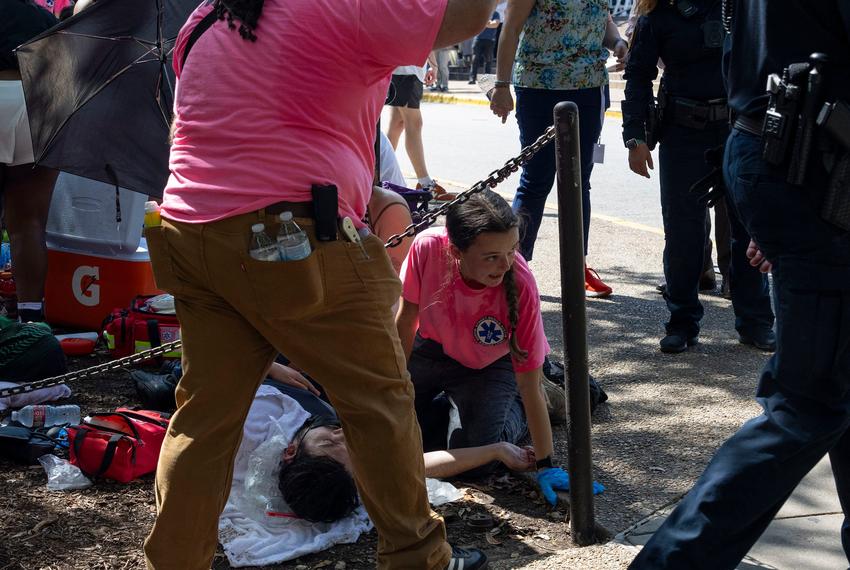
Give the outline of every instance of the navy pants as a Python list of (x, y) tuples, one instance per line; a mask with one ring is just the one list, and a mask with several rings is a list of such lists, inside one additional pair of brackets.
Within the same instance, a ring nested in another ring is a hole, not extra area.
[[(579, 107), (580, 155), (584, 233), (584, 250), (586, 255), (589, 233), (591, 209), (590, 200), (590, 178), (593, 166), (593, 149), (601, 133), (605, 101), (603, 87), (572, 90), (557, 90), (516, 87), (516, 113), (522, 148), (530, 145), (549, 127), (553, 125), (553, 111), (556, 104), (563, 101), (572, 101)], [(513, 210), (521, 216), (524, 224), (520, 246), (520, 251), (526, 260), (531, 260), (547, 197), (553, 187), (556, 171), (554, 144), (549, 144), (541, 149), (523, 168), (520, 180), (513, 203)]]
[[(689, 338), (698, 335), (704, 310), (698, 295), (700, 277), (704, 271), (707, 208), (699, 202), (699, 196), (689, 191), (690, 187), (711, 170), (704, 158), (704, 151), (722, 145), (729, 133), (724, 122), (702, 130), (673, 125), (665, 126), (664, 137), (659, 150), (661, 202), (665, 237), (664, 272), (667, 285), (664, 296), (671, 316), (665, 327), (667, 334), (679, 334)], [(749, 265), (746, 255), (749, 236), (733, 211), (728, 217), (731, 225), (731, 261), (729, 275), (736, 329), (740, 334), (748, 335), (772, 327), (774, 318), (770, 303), (768, 278)]]
[[(445, 354), (440, 343), (417, 336), (408, 364), (415, 390), (415, 406), (423, 437), (423, 448), (427, 451), (481, 446), (501, 442), (518, 443), (527, 435), (527, 424), (510, 355), (505, 356), (483, 369), (467, 368)], [(499, 463), (492, 463), (466, 473), (467, 477), (490, 473)]]
[(772, 263), (777, 312), (777, 350), (763, 370), (756, 397), (764, 411), (723, 444), (693, 488), (631, 564), (632, 569), (732, 569), (744, 557), (800, 481), (825, 454), (829, 454), (845, 518), (841, 540), (850, 561), (850, 527), (846, 516), (850, 507), (850, 289), (850, 235), (823, 222), (818, 215), (818, 201), (825, 184), (822, 174), (804, 189), (785, 184), (785, 172), (769, 167), (760, 159), (760, 139), (735, 130), (726, 147), (726, 180), (741, 220)]
[(473, 43), (473, 57), (470, 69), (470, 81), (476, 81), (479, 68), (483, 65), (483, 72), (490, 75), (492, 62), (494, 58), (494, 52), (495, 40), (489, 39), (482, 39), (476, 38)]

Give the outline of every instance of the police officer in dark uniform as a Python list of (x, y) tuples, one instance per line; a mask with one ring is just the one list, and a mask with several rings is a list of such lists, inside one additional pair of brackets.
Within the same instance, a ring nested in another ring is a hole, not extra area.
[[(691, 186), (711, 170), (705, 159), (705, 151), (722, 146), (729, 133), (728, 109), (721, 71), (722, 46), (725, 33), (721, 20), (721, 0), (664, 0), (649, 2), (644, 0), (639, 7), (648, 12), (638, 20), (625, 71), (626, 86), (623, 104), (623, 135), (632, 171), (648, 177), (647, 166), (653, 163), (647, 141), (647, 120), (650, 119), (650, 137), (662, 134), (659, 154), (661, 200), (665, 235), (664, 268), (666, 283), (664, 295), (670, 314), (665, 336), (660, 342), (661, 352), (679, 353), (696, 343), (704, 310), (697, 295), (704, 270), (707, 208), (699, 193), (689, 192)], [(764, 350), (774, 351), (773, 319), (767, 278), (749, 265), (746, 254), (749, 237), (740, 222), (732, 214), (730, 221), (732, 232), (732, 250), (729, 280), (736, 319), (735, 325), (742, 342)], [(649, 114), (653, 100), (652, 81), (657, 77), (659, 57), (665, 67), (658, 106), (662, 114), (656, 127)]]
[[(752, 262), (772, 270), (777, 312), (777, 350), (764, 368), (756, 396), (764, 413), (746, 424), (720, 448), (696, 484), (631, 564), (634, 569), (733, 569), (747, 553), (802, 478), (828, 452), (845, 516), (841, 539), (850, 561), (850, 528), (847, 517), (850, 506), (850, 264), (850, 224), (828, 207), (830, 197), (850, 198), (850, 177), (842, 180), (822, 142), (836, 148), (834, 133), (847, 133), (848, 129), (816, 130), (806, 175), (792, 185), (790, 176), (803, 155), (792, 146), (787, 158), (775, 166), (775, 137), (784, 133), (781, 123), (792, 115), (770, 104), (765, 91), (769, 74), (781, 74), (791, 64), (807, 62), (813, 52), (823, 52), (831, 62), (821, 68), (821, 79), (810, 71), (802, 89), (812, 92), (822, 78), (823, 101), (850, 104), (850, 3), (846, 0), (734, 0), (727, 3), (727, 14), (731, 14), (731, 41), (726, 63), (730, 108), (737, 115), (726, 147), (725, 172), (730, 196), (753, 240)], [(847, 161), (850, 144), (838, 151)], [(790, 136), (802, 132), (790, 127)]]

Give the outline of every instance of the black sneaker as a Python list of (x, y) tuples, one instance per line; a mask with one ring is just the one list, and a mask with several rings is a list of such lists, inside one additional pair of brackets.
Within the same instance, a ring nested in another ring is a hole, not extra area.
[(763, 351), (770, 352), (774, 352), (776, 349), (776, 339), (775, 334), (772, 329), (766, 329), (749, 334), (739, 334), (739, 342), (742, 344), (753, 346)]
[(698, 337), (694, 336), (689, 338), (685, 335), (677, 333), (672, 333), (662, 338), (659, 344), (661, 352), (668, 353), (680, 353), (686, 351), (688, 347), (695, 345), (698, 341)]
[(452, 556), (445, 570), (476, 570), (488, 568), (487, 557), (480, 549), (463, 549), (452, 546)]

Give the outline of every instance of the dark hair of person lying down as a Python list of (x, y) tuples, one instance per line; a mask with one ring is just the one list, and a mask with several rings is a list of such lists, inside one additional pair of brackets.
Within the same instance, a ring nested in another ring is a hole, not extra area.
[(214, 0), (214, 9), (219, 20), (227, 20), (228, 27), (232, 30), (236, 28), (235, 20), (239, 22), (238, 30), (241, 37), (246, 40), (252, 41), (256, 41), (257, 37), (255, 33), (260, 18), (263, 10), (264, 0)]
[[(329, 523), (345, 518), (353, 512), (359, 504), (359, 497), (353, 478), (342, 464), (329, 457), (308, 455), (299, 443), (297, 453), (290, 462), (281, 464), (278, 486), (285, 501), (297, 516), (310, 522)], [(318, 421), (315, 416), (307, 420), (293, 438), (299, 442), (309, 429), (323, 425), (339, 425)]]

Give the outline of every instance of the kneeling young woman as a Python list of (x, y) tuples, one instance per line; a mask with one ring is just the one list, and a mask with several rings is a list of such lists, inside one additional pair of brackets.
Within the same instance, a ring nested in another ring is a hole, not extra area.
[[(431, 228), (415, 238), (402, 270), (403, 295), (396, 321), (415, 389), (417, 412), (426, 449), (473, 447), (504, 441), (517, 444), (530, 432), (538, 469), (538, 481), (547, 500), (554, 505), (556, 497), (553, 489), (568, 490), (569, 481), (566, 472), (554, 466), (552, 432), (540, 379), (542, 363), (549, 349), (544, 333), (537, 284), (526, 262), (517, 251), (520, 239), (519, 220), (505, 200), (487, 189), (448, 210), (445, 228)], [(466, 474), (476, 476), (493, 470), (494, 463)]]

